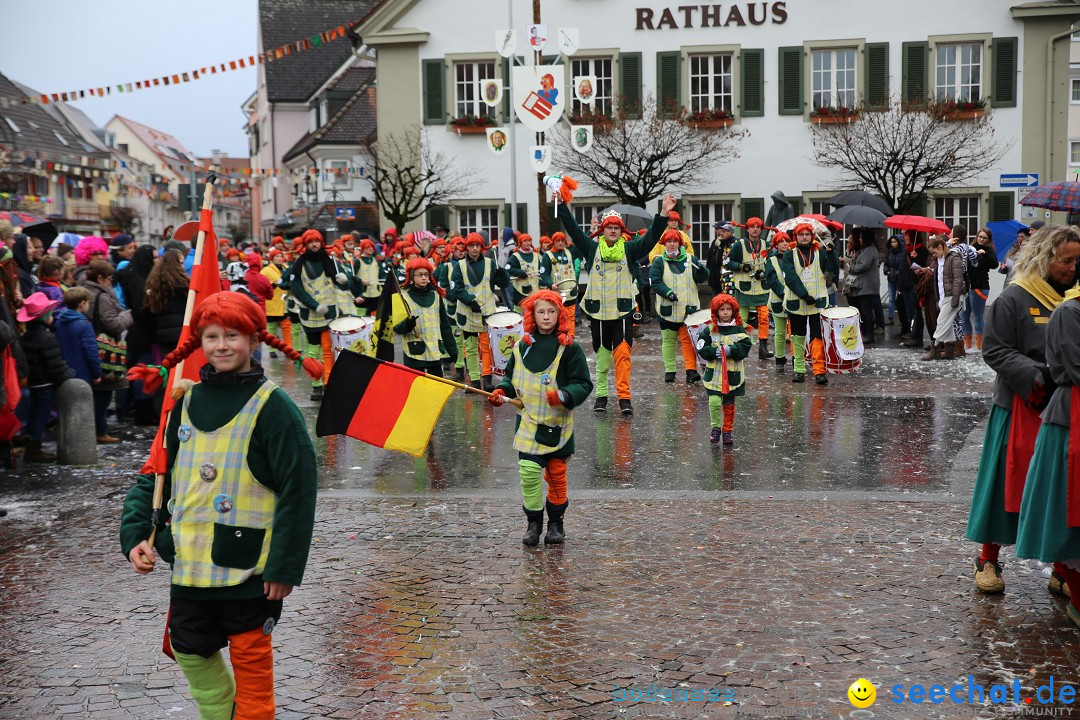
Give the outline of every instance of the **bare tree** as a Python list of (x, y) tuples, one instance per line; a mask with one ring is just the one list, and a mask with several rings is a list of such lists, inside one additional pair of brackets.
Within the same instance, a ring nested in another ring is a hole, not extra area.
[(925, 101), (915, 106), (893, 98), (883, 111), (861, 111), (853, 122), (812, 125), (813, 160), (818, 166), (837, 170), (842, 183), (878, 194), (894, 208), (922, 213), (921, 195), (929, 190), (965, 185), (995, 168), (1011, 146), (1011, 142), (996, 142), (988, 108), (980, 117), (975, 110), (962, 110), (952, 101)]
[(421, 216), (429, 206), (448, 204), (451, 199), (463, 195), (477, 183), (478, 172), (475, 167), (462, 165), (456, 158), (433, 149), (425, 131), (417, 125), (384, 135), (377, 141), (369, 143), (368, 148), (372, 162), (372, 186), (382, 212), (393, 224), (399, 233), (407, 222)]
[(135, 209), (123, 206), (114, 206), (111, 210), (109, 215), (105, 220), (109, 223), (114, 226), (122, 233), (131, 235), (137, 232), (141, 224), (141, 218)]
[(748, 130), (730, 127), (705, 129), (684, 109), (671, 109), (663, 115), (658, 114), (656, 99), (649, 94), (639, 107), (629, 108), (622, 100), (612, 119), (600, 118), (594, 125), (593, 146), (586, 152), (580, 153), (573, 149), (568, 133), (548, 131), (549, 141), (556, 149), (556, 161), (567, 174), (587, 181), (606, 194), (615, 196), (619, 201), (644, 208), (648, 202), (669, 191), (684, 192), (707, 183), (711, 169), (721, 164), (738, 158), (741, 141), (750, 134)]

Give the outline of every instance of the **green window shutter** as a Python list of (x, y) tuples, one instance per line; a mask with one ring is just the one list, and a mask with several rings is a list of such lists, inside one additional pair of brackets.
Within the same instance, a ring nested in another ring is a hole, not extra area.
[(803, 113), (805, 101), (803, 90), (803, 69), (804, 55), (802, 46), (779, 47), (779, 115), (799, 115)]
[(445, 65), (442, 59), (422, 60), (423, 108), (423, 124), (442, 124), (446, 122), (445, 96)]
[(517, 206), (517, 215), (515, 228), (525, 232), (528, 225), (528, 205), (520, 201)]
[(802, 215), (803, 211), (803, 201), (801, 197), (788, 197), (788, 202), (792, 207), (794, 211), (796, 216)]
[(680, 79), (681, 51), (676, 51), (657, 52), (657, 115), (661, 117), (673, 117), (681, 105)]
[(903, 102), (920, 103), (926, 100), (928, 96), (929, 44), (925, 42), (903, 42), (902, 47), (902, 71), (901, 98)]
[(742, 198), (740, 202), (740, 214), (739, 221), (745, 223), (750, 217), (765, 218), (765, 202), (764, 198)]
[(764, 116), (764, 49), (743, 49), (740, 54), (741, 96), (740, 107), (742, 116)]
[(889, 102), (889, 43), (868, 43), (865, 47), (866, 88), (864, 101), (866, 106), (873, 109), (886, 109)]
[(640, 117), (640, 108), (642, 97), (642, 55), (639, 51), (635, 53), (621, 53), (618, 58), (619, 72), (619, 92), (623, 106), (628, 116), (635, 119)]
[(428, 207), (426, 214), (426, 225), (427, 229), (432, 230), (438, 226), (449, 228), (450, 214), (450, 210), (449, 206), (443, 205), (433, 205)]
[(511, 221), (512, 213), (512, 207), (510, 203), (506, 203), (504, 206), (502, 216), (502, 220), (499, 227), (512, 226), (514, 225)]
[(993, 65), (991, 75), (991, 107), (1017, 107), (1017, 75), (1018, 53), (1018, 37), (1009, 38), (993, 38), (992, 42), (991, 57)]
[(993, 192), (989, 193), (989, 222), (1009, 220), (1014, 219), (1016, 201), (1016, 197), (1014, 193), (1010, 191), (1004, 192)]

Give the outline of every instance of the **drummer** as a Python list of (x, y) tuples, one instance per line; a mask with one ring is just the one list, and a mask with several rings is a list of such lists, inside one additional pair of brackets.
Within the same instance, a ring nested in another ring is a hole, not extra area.
[(517, 237), (516, 247), (507, 260), (505, 269), (511, 280), (511, 298), (515, 312), (521, 313), (521, 302), (527, 297), (538, 289), (551, 286), (550, 277), (544, 277), (541, 273), (541, 257), (533, 248), (533, 240), (530, 234), (522, 233)]
[(360, 287), (360, 294), (356, 301), (360, 316), (374, 314), (386, 275), (386, 268), (375, 256), (375, 243), (369, 238), (365, 238), (360, 241), (359, 246), (360, 255), (355, 264), (356, 272), (355, 276)]
[(668, 229), (660, 236), (665, 251), (653, 260), (649, 273), (650, 283), (657, 296), (657, 317), (662, 333), (662, 353), (666, 383), (674, 383), (676, 378), (676, 345), (681, 345), (687, 385), (697, 382), (702, 378), (697, 370), (697, 357), (686, 326), (684, 322), (687, 316), (699, 310), (700, 302), (697, 285), (708, 280), (708, 269), (686, 251), (681, 233), (675, 229)]
[(767, 345), (769, 322), (768, 308), (769, 290), (764, 286), (767, 249), (761, 235), (765, 223), (759, 217), (752, 217), (742, 226), (746, 229), (747, 237), (734, 242), (728, 254), (727, 268), (733, 273), (734, 295), (740, 307), (740, 316), (744, 325), (755, 325), (748, 322), (750, 310), (755, 309), (759, 359), (768, 359), (774, 355)]
[[(465, 257), (465, 242), (463, 238), (455, 235), (446, 242), (447, 256), (435, 265), (434, 281), (447, 294), (450, 290), (450, 280), (451, 270), (456, 262)], [(456, 302), (449, 300), (448, 315), (456, 345), (460, 351), (464, 346), (462, 331), (457, 319)], [(465, 362), (464, 353), (459, 351), (454, 364), (454, 380), (461, 381), (465, 380)], [(433, 246), (437, 245), (437, 241)]]
[(402, 336), (404, 365), (438, 377), (443, 377), (442, 363), (445, 358), (456, 362), (458, 352), (448, 314), (444, 290), (432, 282), (434, 270), (429, 260), (422, 258), (413, 258), (406, 266), (406, 283), (402, 291), (406, 301), (409, 314), (403, 321), (394, 327), (394, 332)]
[(483, 239), (478, 233), (472, 232), (465, 238), (466, 256), (455, 262), (451, 270), (450, 291), (449, 297), (457, 302), (457, 321), (463, 332), (465, 351), (465, 361), (472, 387), (482, 388), (490, 392), (494, 387), (492, 380), (492, 358), (485, 319), (496, 312), (496, 292), (509, 284), (510, 279), (506, 271), (498, 267), (493, 259), (484, 255), (485, 244)]
[(810, 339), (809, 348), (813, 363), (813, 372), (816, 384), (827, 385), (824, 347), (820, 317), (820, 310), (828, 306), (827, 283), (826, 275), (830, 273), (837, 275), (839, 270), (838, 260), (831, 243), (821, 246), (813, 240), (813, 227), (807, 223), (799, 223), (793, 229), (796, 239), (796, 246), (785, 253), (780, 263), (786, 288), (784, 304), (788, 314), (792, 335), (793, 367), (792, 383), (803, 383), (805, 379), (806, 339)]
[(583, 311), (590, 320), (593, 350), (596, 354), (596, 399), (593, 411), (606, 412), (608, 395), (608, 376), (614, 360), (617, 390), (621, 414), (629, 416), (633, 413), (630, 395), (632, 328), (635, 299), (634, 275), (631, 268), (646, 256), (664, 230), (669, 212), (675, 207), (675, 197), (669, 193), (663, 200), (662, 213), (654, 218), (650, 231), (645, 235), (631, 238), (620, 214), (609, 210), (599, 220), (596, 234), (603, 234), (602, 242), (586, 236), (565, 203), (558, 203), (558, 217), (589, 271), (590, 280), (582, 300)]
[(783, 256), (790, 248), (790, 237), (784, 231), (778, 231), (771, 236), (771, 250), (767, 259), (765, 284), (769, 291), (769, 304), (774, 322), (774, 342), (775, 362), (777, 370), (782, 372), (786, 366), (787, 324), (787, 314), (784, 305), (787, 289), (784, 281), (780, 263)]
[(568, 248), (569, 240), (563, 232), (554, 232), (551, 238), (551, 249), (541, 255), (541, 275), (551, 279), (553, 289), (559, 292), (568, 311), (569, 334), (574, 338), (576, 329), (576, 307), (578, 300), (578, 277), (580, 266), (580, 260), (573, 251), (572, 246)]

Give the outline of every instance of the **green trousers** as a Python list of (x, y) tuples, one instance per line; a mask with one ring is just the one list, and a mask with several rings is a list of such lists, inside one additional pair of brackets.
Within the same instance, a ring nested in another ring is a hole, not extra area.
[(786, 356), (787, 330), (787, 319), (785, 315), (776, 315), (774, 312), (773, 317), (775, 322), (774, 335), (774, 349), (776, 358), (782, 358)]
[(608, 379), (611, 368), (613, 364), (613, 355), (608, 349), (601, 347), (596, 354), (596, 377), (595, 388), (597, 397), (608, 397)]
[(230, 720), (233, 716), (235, 693), (235, 685), (233, 677), (220, 651), (208, 658), (204, 658), (196, 654), (186, 654), (174, 651), (174, 656), (188, 682), (189, 690), (199, 709), (200, 720)]

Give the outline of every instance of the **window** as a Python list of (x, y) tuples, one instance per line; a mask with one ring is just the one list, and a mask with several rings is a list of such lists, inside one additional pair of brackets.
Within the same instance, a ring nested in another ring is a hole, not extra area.
[(982, 44), (978, 43), (953, 44), (938, 45), (936, 49), (936, 91), (938, 100), (951, 100), (959, 102), (978, 101), (982, 98), (981, 81), (982, 59)]
[(499, 238), (498, 213), (498, 207), (473, 207), (458, 209), (458, 231), (463, 237), (472, 232), (487, 231), (489, 240)]
[(594, 217), (598, 217), (609, 205), (585, 205), (575, 203), (572, 207), (572, 211), (576, 221), (587, 234)]
[(313, 105), (309, 107), (308, 120), (308, 132), (313, 132), (317, 130), (319, 126), (319, 111), (317, 106)]
[(260, 180), (261, 194), (261, 202), (268, 202), (272, 199), (271, 194), (271, 188), (272, 186), (269, 178), (263, 178)]
[(964, 225), (972, 236), (980, 226), (979, 215), (980, 196), (957, 196), (955, 197), (941, 197), (935, 199), (935, 218), (944, 222), (951, 228), (956, 225)]
[(723, 110), (731, 115), (733, 105), (732, 54), (689, 55), (690, 76), (690, 112), (714, 110)]
[(856, 50), (852, 48), (822, 49), (812, 51), (812, 100), (814, 109), (825, 107), (839, 107), (854, 108), (856, 104)]
[(700, 258), (707, 257), (708, 247), (715, 235), (714, 223), (730, 221), (733, 217), (734, 203), (726, 200), (726, 202), (703, 202), (690, 204), (690, 233), (694, 246), (695, 254)]
[(1071, 93), (1070, 98), (1071, 102), (1075, 104), (1080, 103), (1080, 78), (1071, 78)]
[(1069, 165), (1080, 165), (1080, 140), (1069, 140)]
[(571, 112), (574, 116), (587, 111), (612, 116), (612, 60), (608, 58), (596, 58), (594, 59), (578, 59), (572, 61), (572, 78), (589, 75), (595, 75), (597, 84), (594, 88), (594, 100), (591, 106), (577, 101), (575, 92)]
[(21, 131), (18, 125), (9, 117), (4, 118), (9, 127), (16, 133), (20, 133)]
[(479, 117), (490, 117), (494, 118), (495, 108), (490, 107), (481, 99), (479, 83), (483, 80), (495, 78), (495, 62), (459, 62), (454, 64), (455, 110), (455, 117), (462, 117), (468, 115)]
[(327, 168), (330, 173), (330, 186), (336, 188), (349, 188), (350, 180), (347, 161), (328, 161)]
[(323, 97), (319, 106), (319, 117), (318, 124), (320, 127), (326, 124), (329, 120), (329, 111), (328, 98)]
[(57, 140), (65, 146), (69, 145), (68, 141), (58, 132), (54, 130), (53, 133)]

